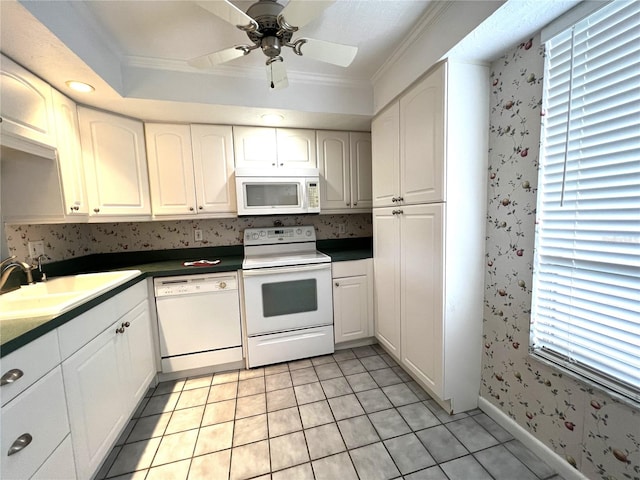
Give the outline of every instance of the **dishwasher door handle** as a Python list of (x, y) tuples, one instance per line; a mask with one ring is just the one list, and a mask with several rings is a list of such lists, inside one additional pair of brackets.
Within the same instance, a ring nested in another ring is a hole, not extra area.
[(327, 270), (331, 270), (331, 263), (324, 263), (322, 264), (313, 264), (300, 266), (284, 267), (272, 267), (246, 270), (242, 270), (242, 275), (245, 277), (254, 277), (290, 273), (302, 273), (312, 271)]

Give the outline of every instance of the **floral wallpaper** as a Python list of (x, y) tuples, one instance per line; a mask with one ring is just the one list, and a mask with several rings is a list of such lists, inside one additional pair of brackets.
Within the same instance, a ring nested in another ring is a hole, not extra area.
[[(337, 215), (242, 217), (218, 219), (109, 223), (43, 225), (6, 225), (5, 231), (9, 253), (27, 261), (28, 255), (27, 242), (37, 240), (45, 240), (45, 251), (48, 257), (48, 263), (95, 253), (108, 253), (126, 251), (138, 251), (237, 245), (242, 244), (243, 230), (252, 227), (273, 226), (275, 221), (281, 221), (283, 226), (298, 225), (315, 225), (318, 239), (372, 237), (371, 214), (351, 214)], [(194, 242), (194, 232), (197, 228), (203, 231), (203, 242)], [(340, 234), (339, 225), (344, 225), (346, 231)]]
[(538, 157), (539, 151), (543, 65), (543, 49), (538, 36), (521, 44), (491, 65), (491, 103), (489, 153), (485, 289), (482, 377), (480, 394), (589, 478), (607, 480), (640, 479), (640, 411), (598, 390), (570, 378), (529, 356), (528, 352)]

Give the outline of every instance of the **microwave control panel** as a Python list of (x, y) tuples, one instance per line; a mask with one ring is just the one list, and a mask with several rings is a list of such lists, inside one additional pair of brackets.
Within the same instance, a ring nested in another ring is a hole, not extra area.
[(309, 208), (315, 208), (313, 209), (319, 208), (319, 188), (318, 183), (308, 183), (308, 204)]

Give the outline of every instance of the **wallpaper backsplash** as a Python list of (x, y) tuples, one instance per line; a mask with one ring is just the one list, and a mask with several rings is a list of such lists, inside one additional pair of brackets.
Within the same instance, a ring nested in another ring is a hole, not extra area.
[(591, 479), (640, 479), (640, 411), (598, 390), (574, 380), (532, 358), (528, 353), (537, 175), (539, 152), (543, 65), (543, 50), (537, 37), (520, 45), (491, 65), (491, 104), (489, 152), (485, 294), (481, 395)]
[[(220, 219), (138, 222), (82, 224), (32, 225), (7, 225), (5, 231), (9, 253), (27, 261), (28, 255), (27, 242), (37, 240), (44, 240), (48, 262), (58, 261), (95, 253), (108, 253), (126, 251), (140, 251), (236, 245), (242, 244), (243, 232), (246, 228), (255, 227), (274, 226), (274, 221), (281, 221), (283, 226), (300, 225), (314, 225), (318, 239), (372, 237), (372, 227), (371, 214), (346, 214), (344, 215), (315, 215), (224, 218)], [(203, 242), (194, 242), (194, 232), (197, 228), (203, 231)], [(340, 225), (344, 225), (345, 233), (339, 232)]]

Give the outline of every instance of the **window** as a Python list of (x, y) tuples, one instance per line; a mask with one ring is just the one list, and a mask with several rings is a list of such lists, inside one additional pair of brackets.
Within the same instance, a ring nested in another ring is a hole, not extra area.
[(531, 345), (534, 353), (575, 373), (640, 402), (640, 1), (614, 1), (545, 41), (546, 49), (543, 102), (544, 109), (539, 180), (531, 333)]

